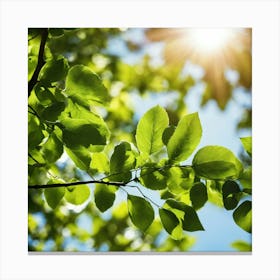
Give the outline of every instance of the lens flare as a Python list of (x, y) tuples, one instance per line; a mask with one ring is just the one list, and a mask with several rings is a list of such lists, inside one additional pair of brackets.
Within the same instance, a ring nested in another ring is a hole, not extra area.
[(192, 48), (196, 49), (197, 52), (208, 53), (218, 52), (220, 50), (224, 49), (227, 45), (232, 39), (235, 33), (231, 30), (233, 29), (213, 28), (194, 28), (196, 29), (191, 29), (186, 31), (186, 35), (188, 38), (188, 42), (191, 46)]

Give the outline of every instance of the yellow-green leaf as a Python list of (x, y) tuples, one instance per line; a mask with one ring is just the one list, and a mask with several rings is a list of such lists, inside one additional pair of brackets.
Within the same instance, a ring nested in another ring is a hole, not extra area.
[(236, 179), (239, 177), (243, 169), (242, 163), (239, 160), (230, 150), (224, 147), (220, 146), (206, 146), (199, 150), (195, 155), (192, 162), (196, 175), (203, 178), (215, 180)]
[(70, 187), (69, 187), (66, 189), (65, 198), (68, 202), (72, 204), (79, 205), (83, 203), (89, 198), (90, 194), (90, 190), (88, 186), (86, 185), (78, 185), (80, 186)]
[(76, 65), (71, 67), (68, 73), (66, 80), (66, 94), (74, 101), (84, 106), (88, 106), (92, 103), (101, 103), (103, 104), (109, 101), (109, 95), (100, 78), (88, 67), (81, 65)]
[(165, 110), (161, 106), (157, 105), (146, 112), (139, 122), (137, 126), (136, 134), (136, 138), (137, 146), (140, 152), (147, 155), (150, 155), (159, 151), (163, 147), (162, 136), (165, 129), (168, 125), (169, 119), (168, 121), (168, 116)]
[(167, 149), (168, 155), (170, 160), (176, 162), (184, 161), (192, 154), (199, 143), (202, 135), (202, 130), (199, 118), (198, 113), (194, 113), (185, 116), (180, 120), (174, 132), (170, 138), (167, 145)]

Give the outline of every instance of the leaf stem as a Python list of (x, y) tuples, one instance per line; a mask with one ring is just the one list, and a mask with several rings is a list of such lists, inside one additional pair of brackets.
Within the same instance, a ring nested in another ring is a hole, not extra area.
[(137, 189), (146, 200), (148, 200), (157, 207), (160, 208), (162, 207), (160, 206), (148, 197), (146, 196), (138, 186), (135, 186)]

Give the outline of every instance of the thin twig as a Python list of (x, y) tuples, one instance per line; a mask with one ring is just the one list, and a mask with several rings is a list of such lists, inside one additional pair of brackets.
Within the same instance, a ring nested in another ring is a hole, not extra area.
[(34, 108), (30, 105), (27, 106), (32, 110), (33, 113), (31, 113), (29, 110), (28, 112), (36, 116), (40, 121), (40, 117)]
[(36, 185), (30, 185), (29, 184), (28, 189), (40, 189), (45, 188), (45, 189), (49, 188), (62, 187), (67, 187), (80, 185), (87, 184), (91, 184), (95, 183), (109, 185), (117, 186), (118, 187), (125, 186), (125, 183), (121, 182), (108, 182), (96, 180), (90, 180), (88, 181), (82, 181), (66, 183), (56, 183), (52, 184)]
[(138, 186), (135, 186), (141, 194), (146, 200), (148, 200), (156, 206), (156, 207), (161, 208), (160, 206), (148, 197), (146, 196)]

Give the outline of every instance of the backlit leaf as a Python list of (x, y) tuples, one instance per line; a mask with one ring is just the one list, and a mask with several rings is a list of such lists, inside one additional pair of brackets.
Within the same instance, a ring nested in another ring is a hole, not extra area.
[(152, 207), (149, 202), (148, 202), (143, 198), (137, 196), (129, 195), (128, 196), (128, 201), (127, 199), (128, 206), (128, 210), (130, 218), (134, 225), (142, 231), (145, 232), (154, 220), (154, 211)]
[(71, 99), (80, 104), (84, 106), (89, 106), (89, 103), (101, 103), (103, 104), (109, 101), (109, 95), (100, 78), (88, 67), (81, 65), (76, 65), (71, 67), (66, 78), (66, 93)]
[(79, 119), (65, 118), (61, 120), (63, 135), (63, 141), (67, 147), (72, 148), (79, 146), (89, 147), (89, 145), (106, 145), (107, 140), (109, 136), (109, 132), (107, 127), (102, 119), (97, 119), (95, 123), (91, 120), (85, 119)]
[(234, 242), (231, 245), (232, 247), (238, 251), (243, 252), (251, 252), (252, 250), (252, 244), (249, 243), (241, 240), (238, 240)]
[(193, 152), (199, 143), (202, 134), (202, 130), (199, 118), (197, 113), (193, 113), (185, 116), (180, 120), (173, 134), (170, 138), (167, 145), (167, 149), (168, 155), (170, 160), (178, 162), (186, 160)]
[(223, 188), (221, 186), (220, 188), (220, 183), (217, 181), (215, 181), (207, 180), (206, 183), (208, 197), (208, 201), (213, 204), (219, 207), (224, 207), (222, 193), (221, 189)]
[(66, 188), (65, 197), (66, 200), (70, 203), (75, 205), (79, 205), (83, 203), (89, 198), (90, 194), (90, 190), (88, 186), (86, 185), (78, 185), (80, 186), (70, 187)]
[[(48, 188), (44, 189), (44, 195), (47, 202), (49, 206), (53, 209), (55, 209), (58, 205), (64, 196), (65, 194), (65, 187), (56, 187), (52, 188)], [(65, 182), (64, 181), (56, 179), (50, 179), (47, 184), (61, 183)]]
[(94, 195), (95, 203), (98, 209), (102, 212), (104, 212), (110, 208), (113, 204), (115, 200), (115, 187), (111, 186), (104, 185), (100, 184), (96, 184), (94, 192)]
[(167, 186), (166, 176), (165, 171), (160, 169), (155, 163), (147, 163), (142, 167), (140, 175), (140, 181), (142, 185), (150, 189), (155, 190), (161, 190), (166, 188)]
[(28, 149), (31, 150), (41, 143), (42, 139), (43, 141), (44, 136), (42, 132), (42, 127), (38, 118), (30, 114), (28, 114)]
[(44, 192), (45, 198), (48, 204), (51, 208), (55, 209), (63, 197), (65, 193), (65, 188), (63, 187), (59, 187), (55, 188), (49, 188), (44, 190)]
[(252, 156), (252, 137), (244, 137), (239, 139), (241, 140), (241, 141), (244, 148), (249, 155)]
[(241, 173), (243, 168), (242, 164), (229, 149), (221, 146), (206, 146), (198, 151), (195, 155), (192, 162), (196, 175), (203, 178), (216, 180), (223, 179), (234, 179), (238, 178)]
[(91, 154), (88, 149), (82, 146), (75, 148), (68, 149), (70, 148), (65, 147), (65, 151), (66, 151), (68, 155), (75, 164), (76, 166), (82, 170), (88, 171), (90, 167), (91, 159)]
[(109, 160), (106, 154), (102, 152), (95, 152), (97, 153), (93, 153), (92, 156), (91, 160), (90, 167), (94, 172), (105, 173), (109, 172)]
[(61, 156), (63, 152), (63, 145), (54, 132), (50, 134), (45, 144), (43, 145), (42, 150), (42, 154), (45, 159), (48, 163), (53, 163), (57, 161)]
[(240, 176), (239, 180), (244, 189), (243, 190), (243, 191), (250, 192), (251, 194), (252, 188), (252, 167), (250, 166), (243, 170), (242, 174)]
[(136, 134), (136, 138), (137, 146), (140, 152), (149, 155), (159, 151), (163, 147), (162, 136), (163, 132), (168, 125), (169, 119), (168, 121), (168, 116), (165, 110), (161, 107), (157, 105), (146, 112), (139, 122), (137, 126)]
[(129, 171), (135, 167), (135, 158), (133, 152), (131, 151), (131, 147), (129, 143), (125, 142), (123, 142), (118, 145), (115, 148), (110, 160), (110, 174), (116, 174), (112, 176), (110, 176), (110, 180), (116, 181), (120, 181), (125, 182), (130, 180), (131, 178), (131, 171)]
[(244, 230), (251, 234), (252, 230), (252, 202), (247, 200), (248, 201), (245, 201), (238, 206), (233, 213), (233, 218), (236, 224)]
[(165, 175), (167, 182), (167, 186), (171, 193), (178, 194), (182, 194), (180, 193), (184, 192), (192, 187), (194, 179), (194, 173), (191, 167), (171, 167), (166, 171)]

